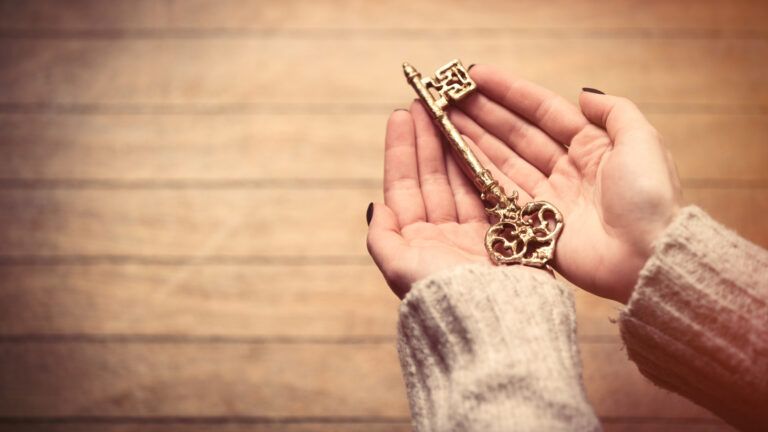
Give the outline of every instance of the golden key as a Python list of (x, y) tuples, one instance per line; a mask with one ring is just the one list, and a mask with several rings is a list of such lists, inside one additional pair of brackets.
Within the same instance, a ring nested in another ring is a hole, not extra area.
[(507, 264), (520, 264), (539, 267), (548, 267), (548, 262), (553, 256), (557, 239), (563, 229), (563, 217), (559, 210), (547, 201), (532, 201), (521, 207), (517, 204), (518, 194), (516, 190), (508, 197), (488, 169), (484, 168), (449, 118), (445, 111), (451, 103), (456, 103), (476, 89), (476, 84), (471, 79), (468, 72), (459, 60), (453, 60), (436, 71), (434, 77), (422, 78), (420, 73), (408, 63), (402, 64), (406, 78), (426, 107), (449, 143), (455, 154), (459, 156), (460, 164), (481, 193), (480, 197), (491, 220), (491, 225), (485, 237), (485, 246), (492, 262), (498, 265)]

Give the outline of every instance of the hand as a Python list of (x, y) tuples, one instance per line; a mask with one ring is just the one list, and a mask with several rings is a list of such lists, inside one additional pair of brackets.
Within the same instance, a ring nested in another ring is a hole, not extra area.
[[(398, 110), (391, 115), (387, 125), (384, 171), (384, 204), (378, 203), (374, 205), (367, 241), (369, 251), (392, 290), (402, 299), (407, 293), (412, 283), (444, 269), (464, 264), (479, 263), (491, 264), (484, 246), (484, 238), (489, 225), (483, 206), (474, 187), (466, 178), (452, 157), (445, 155), (442, 137), (423, 106), (415, 101), (409, 111)], [(521, 271), (542, 271), (535, 268)]]
[(553, 93), (532, 83), (507, 76), (489, 66), (475, 66), (470, 72), (480, 91), (460, 103), (461, 110), (451, 110), (451, 119), (460, 131), (478, 144), (480, 160), (490, 160), (492, 173), (507, 191), (520, 190), (520, 205), (531, 199), (549, 201), (563, 212), (565, 225), (556, 248), (553, 265), (557, 271), (575, 284), (597, 295), (623, 302), (629, 299), (642, 267), (652, 253), (652, 245), (679, 210), (680, 192), (679, 180), (669, 153), (662, 145), (658, 134), (632, 102), (623, 98), (583, 91), (579, 99), (580, 109)]

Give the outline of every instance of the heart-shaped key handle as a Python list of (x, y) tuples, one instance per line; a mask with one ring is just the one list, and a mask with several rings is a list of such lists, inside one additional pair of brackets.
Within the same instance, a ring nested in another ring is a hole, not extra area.
[(539, 267), (544, 267), (553, 257), (557, 239), (563, 227), (563, 217), (559, 210), (547, 201), (535, 201), (529, 202), (521, 208), (517, 203), (517, 192), (513, 191), (504, 204), (498, 203), (491, 208), (486, 207), (486, 211), (496, 222), (492, 224), (487, 232), (485, 240), (485, 246), (491, 260), (496, 264), (520, 264)]

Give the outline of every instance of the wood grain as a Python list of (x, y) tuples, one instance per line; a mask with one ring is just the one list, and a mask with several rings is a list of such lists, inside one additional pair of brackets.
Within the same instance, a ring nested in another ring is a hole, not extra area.
[[(132, 336), (200, 340), (215, 338), (234, 340), (271, 340), (285, 338), (297, 340), (375, 339), (394, 343), (399, 302), (386, 285), (378, 270), (372, 265), (286, 265), (282, 266), (248, 265), (166, 265), (98, 264), (94, 265), (52, 265), (44, 266), (8, 265), (0, 266), (0, 337), (15, 337), (55, 335), (87, 335), (118, 339)], [(610, 321), (618, 316), (619, 306), (615, 303), (574, 288), (580, 337), (592, 340), (599, 336), (617, 336), (617, 326)]]
[[(151, 430), (161, 430), (165, 432), (208, 432), (212, 430), (219, 432), (403, 432), (411, 431), (410, 421), (406, 419), (399, 422), (377, 422), (362, 420), (353, 420), (348, 423), (337, 421), (304, 422), (300, 421), (273, 421), (264, 418), (263, 422), (243, 420), (236, 418), (227, 417), (210, 421), (193, 417), (169, 421), (146, 419), (126, 419), (82, 421), (57, 421), (45, 422), (25, 419), (17, 422), (10, 422), (4, 425), (0, 418), (0, 431), (17, 432), (45, 431), (50, 432), (135, 432)], [(707, 432), (721, 431), (723, 429), (707, 429)], [(691, 429), (679, 429), (679, 432), (686, 432)], [(666, 429), (673, 432), (677, 432), (678, 429)], [(635, 429), (621, 429), (630, 431)]]
[[(768, 247), (768, 229), (753, 216), (767, 211), (768, 87), (763, 75), (768, 65), (768, 9), (762, 1), (634, 1), (444, 0), (438, 10), (434, 2), (339, 0), (300, 1), (184, 0), (105, 2), (98, 0), (0, 0), (0, 224), (0, 431), (131, 431), (157, 429), (176, 431), (407, 431), (408, 413), (393, 341), (397, 303), (365, 254), (364, 206), (380, 197), (381, 139), (387, 113), (412, 99), (398, 66), (407, 59), (427, 72), (457, 55), (467, 62), (486, 62), (534, 79), (573, 100), (584, 85), (635, 99), (663, 133), (684, 179), (686, 198), (758, 244)], [(607, 431), (731, 431), (699, 407), (649, 384), (627, 359), (609, 319), (618, 315), (618, 304), (575, 290), (586, 389)]]
[(365, 252), (365, 209), (370, 201), (377, 198), (379, 190), (370, 188), (355, 190), (294, 189), (280, 190), (206, 190), (194, 189), (172, 190), (0, 190), (0, 207), (8, 224), (0, 236), (6, 255), (20, 255), (44, 253), (57, 255), (104, 254), (181, 255), (199, 258), (214, 255), (255, 255), (271, 257), (326, 255), (337, 256), (362, 256)]
[[(31, 343), (0, 344), (0, 368), (4, 391), (0, 398), (0, 416), (164, 416), (168, 415), (191, 416), (239, 415), (288, 417), (293, 416), (370, 416), (403, 417), (408, 415), (394, 344), (266, 344), (68, 343)], [(656, 388), (640, 375), (626, 357), (619, 344), (581, 344), (587, 390), (590, 399), (599, 415), (613, 417), (655, 416), (681, 418), (711, 418), (710, 414), (680, 397)]]
[(104, 334), (222, 336), (274, 338), (286, 337), (316, 337), (327, 338), (371, 336), (388, 338), (393, 344), (399, 302), (387, 287), (374, 265), (306, 266), (196, 265), (114, 265), (48, 265), (37, 271), (31, 266), (0, 266), (0, 332), (5, 335), (23, 334)]
[[(241, 190), (219, 189), (60, 189), (56, 190), (0, 189), (0, 214), (4, 227), (0, 234), (4, 257), (94, 255), (134, 255), (155, 257), (180, 256), (193, 260), (214, 257), (284, 257), (358, 257), (366, 255), (365, 238), (367, 230), (364, 215), (368, 203), (381, 195), (378, 188), (362, 187), (358, 189), (249, 189)], [(688, 201), (699, 204), (716, 218), (758, 244), (768, 246), (768, 233), (762, 225), (754, 222), (754, 215), (768, 210), (768, 192), (764, 189), (717, 189), (704, 188), (685, 190)]]
[(276, 2), (237, 0), (140, 0), (111, 4), (97, 0), (70, 0), (64, 8), (54, 0), (2, 0), (0, 6), (0, 29), (74, 30), (137, 29), (234, 30), (238, 29), (269, 30), (289, 30), (346, 29), (395, 31), (400, 28), (418, 31), (437, 29), (462, 29), (478, 31), (490, 28), (513, 29), (544, 29), (550, 32), (564, 29), (579, 29), (595, 31), (638, 30), (645, 36), (653, 36), (646, 30), (685, 29), (709, 30), (712, 35), (720, 34), (711, 30), (764, 31), (768, 13), (760, 1), (742, 1), (724, 2), (711, 0), (670, 2), (661, 0), (644, 1), (641, 8), (636, 1), (623, 0), (607, 3), (596, 0), (579, 1), (555, 0), (544, 2), (533, 0), (504, 1), (500, 0), (486, 0), (469, 3), (458, 0), (442, 0), (438, 8), (434, 3), (395, 0), (384, 3), (373, 3), (361, 0), (317, 0), (310, 2), (287, 0)]
[(33, 416), (93, 415), (172, 416), (208, 416), (223, 415), (329, 417), (338, 416), (407, 416), (407, 407), (394, 344), (366, 344), (352, 345), (318, 344), (287, 345), (279, 344), (92, 344), (30, 344), (0, 345), (0, 367), (4, 391), (0, 401), (0, 415)]
[[(372, 432), (404, 432), (412, 430), (409, 423), (382, 422), (378, 423), (356, 421), (351, 424), (331, 421), (324, 421), (320, 423), (277, 422), (262, 424), (245, 421), (238, 422), (237, 418), (224, 419), (220, 421), (207, 422), (206, 419), (186, 418), (175, 422), (167, 422), (160, 420), (153, 423), (151, 419), (134, 421), (128, 420), (79, 422), (75, 421), (55, 422), (31, 421), (27, 423), (18, 422), (4, 425), (0, 418), (0, 431), (19, 432), (37, 431), (56, 432), (131, 432), (144, 431), (153, 426), (161, 427), (164, 432), (206, 432), (214, 428), (218, 432)], [(731, 432), (736, 430), (720, 422), (711, 419), (681, 421), (676, 419), (650, 418), (641, 419), (610, 419), (602, 424), (605, 432)]]
[(679, 422), (662, 419), (658, 420), (650, 419), (637, 419), (633, 421), (624, 421), (620, 420), (614, 421), (610, 421), (603, 420), (602, 425), (605, 432), (685, 432), (735, 432), (735, 429), (719, 421), (705, 422), (693, 421), (687, 422)]
[[(6, 155), (0, 159), (0, 171), (3, 180), (16, 179), (43, 181), (70, 180), (111, 180), (132, 182), (252, 180), (257, 181), (303, 179), (366, 179), (378, 181), (383, 170), (383, 131), (389, 109), (378, 113), (360, 113), (352, 109), (345, 113), (327, 114), (231, 114), (211, 115), (95, 114), (78, 115), (0, 113), (0, 142)], [(768, 134), (768, 116), (731, 114), (649, 114), (650, 121), (660, 130), (678, 165), (682, 179), (768, 181), (768, 145), (764, 139)]]
[(467, 63), (489, 62), (520, 76), (529, 77), (573, 100), (583, 86), (588, 85), (641, 102), (706, 105), (725, 104), (724, 110), (768, 103), (768, 86), (762, 73), (768, 61), (768, 39), (579, 39), (446, 38), (437, 40), (415, 40), (405, 44), (400, 40), (341, 37), (333, 40), (312, 38), (230, 39), (205, 38), (201, 39), (78, 40), (0, 39), (0, 82), (5, 83), (0, 102), (10, 108), (19, 104), (42, 108), (64, 104), (131, 105), (167, 106), (194, 104), (197, 108), (230, 109), (255, 104), (324, 109), (323, 104), (384, 104), (393, 108), (413, 98), (412, 92), (405, 84), (399, 64), (406, 59), (427, 72), (445, 63), (445, 59), (459, 57)]

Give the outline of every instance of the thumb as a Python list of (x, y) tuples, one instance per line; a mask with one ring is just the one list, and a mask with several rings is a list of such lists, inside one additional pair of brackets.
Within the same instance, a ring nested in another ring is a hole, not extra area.
[(626, 98), (603, 94), (585, 90), (580, 94), (579, 101), (582, 112), (589, 121), (600, 128), (606, 130), (614, 145), (621, 145), (628, 141), (630, 137), (634, 139), (645, 137), (658, 141), (658, 133), (645, 117), (635, 104)]
[(367, 247), (371, 256), (378, 267), (386, 277), (391, 270), (393, 263), (406, 246), (406, 242), (400, 234), (397, 217), (389, 207), (382, 203), (371, 203), (371, 208), (369, 228), (367, 239)]

